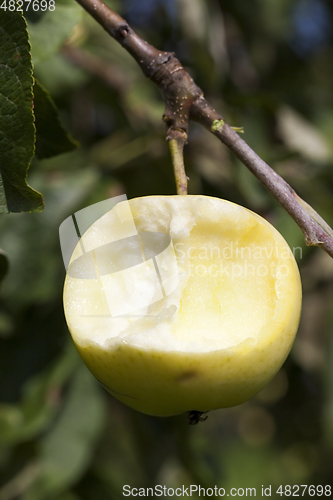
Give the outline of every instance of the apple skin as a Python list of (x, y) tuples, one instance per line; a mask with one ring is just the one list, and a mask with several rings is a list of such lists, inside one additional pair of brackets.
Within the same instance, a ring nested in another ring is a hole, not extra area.
[(116, 399), (133, 408), (144, 413), (157, 416), (170, 416), (193, 410), (204, 412), (211, 410), (239, 405), (254, 396), (270, 381), (281, 367), (289, 353), (294, 340), (294, 332), (298, 325), (299, 318), (296, 313), (290, 323), (276, 336), (267, 334), (264, 340), (256, 345), (242, 345), (232, 348), (205, 353), (153, 352), (148, 353), (128, 345), (107, 353), (97, 345), (93, 348), (77, 346), (80, 355), (88, 368), (102, 384)]
[[(156, 416), (168, 416), (194, 410), (201, 412), (238, 405), (248, 400), (261, 390), (274, 376), (282, 366), (292, 347), (299, 324), (301, 309), (301, 285), (298, 267), (291, 252), (287, 262), (289, 273), (280, 288), (275, 316), (266, 324), (257, 338), (247, 338), (236, 346), (204, 352), (162, 351), (134, 346), (124, 340), (112, 349), (105, 349), (95, 342), (78, 342), (75, 333), (75, 326), (68, 317), (69, 328), (73, 334), (73, 340), (82, 359), (91, 372), (96, 377), (109, 393), (124, 404), (144, 413)], [(267, 221), (247, 209), (243, 209), (272, 232), (277, 245), (286, 246), (285, 240)], [(132, 208), (139, 206), (142, 200), (148, 200), (155, 197), (148, 197), (129, 201)], [(63, 293), (66, 301), (68, 282)], [(197, 196), (192, 198), (210, 198)], [(163, 198), (180, 198), (178, 197), (159, 197)]]

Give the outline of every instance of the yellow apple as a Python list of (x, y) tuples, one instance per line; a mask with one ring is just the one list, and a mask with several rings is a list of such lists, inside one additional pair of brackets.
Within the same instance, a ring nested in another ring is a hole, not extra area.
[(279, 232), (262, 217), (234, 203), (210, 197), (190, 196), (150, 196), (121, 202), (93, 224), (82, 237), (73, 254), (67, 273), (64, 290), (64, 305), (67, 324), (77, 349), (88, 368), (111, 394), (126, 405), (151, 415), (166, 416), (193, 410), (202, 412), (243, 403), (257, 393), (273, 378), (290, 352), (298, 327), (301, 308), (301, 286), (298, 268), (292, 252)]

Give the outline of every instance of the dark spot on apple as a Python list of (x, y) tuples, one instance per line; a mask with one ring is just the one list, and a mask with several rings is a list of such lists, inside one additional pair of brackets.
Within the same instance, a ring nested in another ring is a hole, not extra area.
[(194, 370), (189, 370), (191, 371), (187, 371), (181, 374), (176, 378), (176, 382), (179, 383), (186, 382), (195, 378), (198, 376), (198, 372)]

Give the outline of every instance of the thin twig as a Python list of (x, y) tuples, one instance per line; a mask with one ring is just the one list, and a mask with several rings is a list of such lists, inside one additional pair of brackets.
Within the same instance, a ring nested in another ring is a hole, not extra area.
[(327, 225), (315, 211), (307, 203), (300, 199), (291, 186), (261, 159), (236, 132), (224, 121), (222, 116), (213, 109), (203, 96), (203, 93), (186, 71), (173, 53), (159, 51), (141, 38), (133, 31), (126, 21), (108, 7), (100, 0), (76, 0), (104, 29), (128, 51), (138, 63), (145, 75), (151, 79), (159, 88), (164, 96), (166, 104), (164, 119), (168, 126), (168, 136), (181, 131), (187, 138), (189, 119), (197, 121), (220, 139), (250, 170), (263, 184), (287, 211), (303, 231), (307, 245), (316, 245), (324, 249), (333, 258), (333, 239), (327, 230)]

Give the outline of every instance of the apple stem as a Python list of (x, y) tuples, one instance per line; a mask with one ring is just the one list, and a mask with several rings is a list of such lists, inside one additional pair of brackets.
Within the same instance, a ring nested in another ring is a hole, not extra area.
[(177, 135), (174, 133), (170, 136), (167, 137), (170, 152), (173, 166), (176, 184), (177, 192), (178, 195), (187, 195), (187, 177), (185, 172), (184, 157), (183, 153), (186, 140), (187, 139), (183, 136), (187, 134), (180, 132)]

